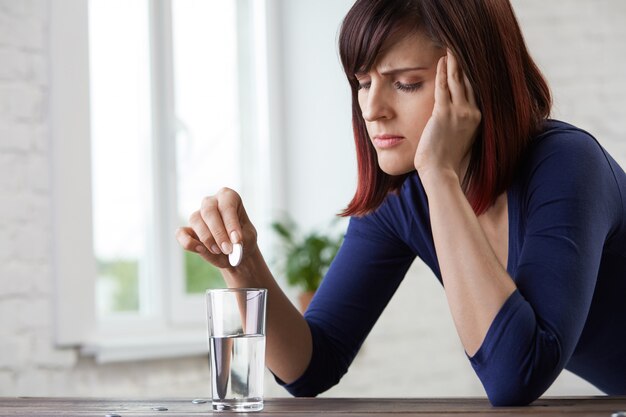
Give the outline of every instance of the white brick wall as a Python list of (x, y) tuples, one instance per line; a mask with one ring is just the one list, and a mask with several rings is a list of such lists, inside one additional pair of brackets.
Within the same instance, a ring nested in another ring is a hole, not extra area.
[(530, 49), (549, 81), (555, 96), (555, 117), (563, 118), (592, 132), (618, 161), (626, 161), (626, 24), (626, 2), (614, 0), (551, 2), (538, 0), (514, 0), (519, 19), (525, 30), (526, 39)]
[[(205, 396), (208, 391), (207, 358), (191, 358), (99, 366), (71, 349), (55, 349), (52, 342), (52, 264), (50, 242), (51, 193), (49, 179), (48, 65), (49, 61), (47, 41), (49, 0), (0, 0), (0, 395), (171, 396)], [(538, 0), (513, 0), (532, 52), (550, 81), (556, 98), (556, 115), (590, 129), (622, 164), (626, 166), (626, 19), (626, 2), (619, 0), (569, 0), (565, 2)], [(376, 327), (345, 380), (326, 395), (381, 396), (409, 396), (482, 395), (482, 390), (465, 358), (453, 328), (442, 290), (423, 265), (415, 265)], [(594, 389), (566, 374), (549, 392), (553, 394), (595, 393)], [(284, 395), (268, 377), (267, 396)]]

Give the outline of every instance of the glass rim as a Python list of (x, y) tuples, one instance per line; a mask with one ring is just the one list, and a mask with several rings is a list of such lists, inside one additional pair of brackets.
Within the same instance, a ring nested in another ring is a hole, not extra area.
[(226, 292), (259, 292), (267, 292), (267, 288), (258, 288), (249, 287), (245, 288), (227, 288), (209, 289), (205, 290), (205, 294), (215, 293)]

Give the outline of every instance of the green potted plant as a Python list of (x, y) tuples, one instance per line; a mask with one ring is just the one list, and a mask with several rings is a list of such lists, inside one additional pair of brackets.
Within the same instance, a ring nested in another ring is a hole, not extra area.
[(279, 257), (289, 285), (300, 288), (299, 301), (300, 310), (303, 314), (338, 251), (343, 239), (343, 234), (336, 237), (316, 231), (305, 234), (301, 233), (296, 225), (291, 219), (282, 222), (278, 221), (272, 223), (272, 228), (278, 235), (282, 241), (283, 251)]

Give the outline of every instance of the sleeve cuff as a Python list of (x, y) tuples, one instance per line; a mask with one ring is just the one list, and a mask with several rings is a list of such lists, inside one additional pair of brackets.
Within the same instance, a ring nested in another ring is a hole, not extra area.
[(502, 336), (505, 334), (505, 329), (511, 320), (515, 315), (516, 311), (522, 306), (525, 300), (517, 288), (505, 302), (494, 319), (478, 351), (472, 357), (466, 354), (474, 367), (479, 366), (489, 359), (493, 350)]
[[(294, 381), (290, 383), (285, 382), (277, 376), (270, 370), (276, 382), (287, 390), (291, 395), (299, 397), (313, 397), (317, 395), (311, 391), (311, 382), (313, 365), (315, 353), (315, 343), (314, 343), (310, 362), (302, 375)], [(315, 341), (318, 333), (316, 326), (312, 326), (309, 322), (309, 327), (311, 332), (312, 340)]]

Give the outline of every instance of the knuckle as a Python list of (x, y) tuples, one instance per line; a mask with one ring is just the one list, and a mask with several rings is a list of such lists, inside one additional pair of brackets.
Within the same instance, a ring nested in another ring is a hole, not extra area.
[(198, 240), (204, 244), (205, 246), (210, 247), (211, 244), (212, 246), (213, 240), (213, 236), (209, 233), (198, 234)]
[(214, 232), (213, 233), (213, 238), (218, 242), (223, 242), (229, 240), (227, 236), (227, 234), (225, 230), (221, 229)]
[(233, 190), (227, 187), (223, 187), (219, 189), (216, 195), (220, 197), (225, 197), (230, 196), (234, 193), (235, 194), (237, 193)]
[(178, 242), (181, 246), (185, 247), (186, 238), (185, 238), (184, 234), (180, 232), (177, 230), (175, 237)]
[(251, 224), (247, 224), (242, 230), (242, 235), (241, 237), (244, 243), (247, 242), (256, 242), (258, 237), (257, 231), (255, 227)]
[(200, 216), (200, 212), (198, 211), (194, 211), (189, 217), (188, 222), (189, 220), (189, 224), (193, 225), (194, 224), (199, 220)]
[(227, 188), (223, 188), (217, 193), (220, 193), (220, 197), (217, 204), (220, 210), (234, 210), (236, 211), (241, 204), (241, 198), (237, 192), (231, 189)]
[(202, 200), (201, 205), (202, 209), (207, 209), (212, 207), (216, 205), (216, 198), (213, 196), (205, 196)]
[(209, 236), (205, 236), (202, 240), (201, 238), (200, 240), (205, 247), (210, 248), (214, 243), (212, 236), (208, 235)]
[(462, 122), (471, 122), (480, 121), (481, 117), (481, 112), (474, 108), (467, 107), (463, 107), (458, 109), (455, 114), (456, 119)]
[(179, 243), (184, 249), (189, 251), (193, 250), (193, 243), (191, 237), (187, 234), (183, 232), (177, 234), (177, 239)]
[(181, 228), (177, 228), (175, 232), (175, 237), (181, 244), (185, 239), (189, 238), (188, 233), (184, 230)]
[[(229, 220), (227, 221), (226, 221), (224, 227), (225, 225), (226, 232), (227, 234), (233, 231), (235, 231), (239, 229), (239, 225), (237, 221), (233, 220)], [(230, 236), (228, 238), (230, 241)]]
[(223, 210), (227, 210), (231, 209), (236, 211), (241, 204), (241, 198), (239, 194), (235, 191), (227, 187), (223, 187), (217, 192), (215, 202), (214, 204), (216, 209)]
[(228, 199), (224, 199), (218, 203), (220, 204), (218, 205), (220, 210), (229, 209), (235, 209), (236, 211), (237, 206), (237, 202), (229, 198)]
[(192, 242), (191, 238), (188, 237), (181, 242), (181, 243), (184, 249), (188, 251), (195, 251), (195, 247), (194, 242)]

